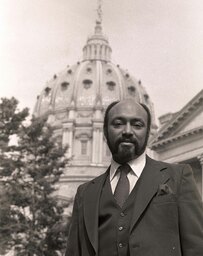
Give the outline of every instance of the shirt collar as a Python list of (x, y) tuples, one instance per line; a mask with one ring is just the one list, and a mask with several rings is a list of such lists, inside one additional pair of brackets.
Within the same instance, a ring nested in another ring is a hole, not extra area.
[[(145, 166), (146, 162), (146, 152), (145, 152), (137, 158), (130, 161), (128, 163), (135, 175), (139, 178)], [(119, 166), (120, 166), (120, 164), (114, 161), (112, 157), (110, 169), (110, 182), (113, 179)]]

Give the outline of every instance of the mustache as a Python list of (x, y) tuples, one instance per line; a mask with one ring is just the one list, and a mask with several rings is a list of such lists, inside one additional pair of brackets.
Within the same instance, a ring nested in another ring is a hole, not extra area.
[(116, 141), (115, 146), (118, 147), (120, 143), (124, 142), (131, 143), (137, 146), (138, 144), (137, 140), (134, 138), (120, 138)]

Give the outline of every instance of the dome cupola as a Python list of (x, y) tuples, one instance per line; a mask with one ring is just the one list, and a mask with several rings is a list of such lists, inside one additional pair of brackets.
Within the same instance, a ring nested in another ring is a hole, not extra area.
[(111, 59), (111, 51), (112, 51), (107, 38), (102, 33), (102, 28), (101, 23), (100, 21), (96, 21), (95, 32), (92, 36), (88, 38), (87, 43), (84, 47), (83, 50), (83, 60), (91, 60), (110, 61)]

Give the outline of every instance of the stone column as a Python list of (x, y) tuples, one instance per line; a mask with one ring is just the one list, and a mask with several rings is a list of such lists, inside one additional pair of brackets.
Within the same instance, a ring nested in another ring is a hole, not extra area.
[(202, 183), (201, 181), (202, 185), (202, 189), (201, 193), (202, 197), (202, 202), (203, 200), (203, 154), (202, 154), (197, 157), (201, 165), (202, 171)]
[(95, 50), (95, 45), (92, 44), (91, 47), (91, 59), (94, 59), (95, 57), (94, 48)]
[(102, 154), (103, 148), (102, 150), (103, 144), (103, 123), (101, 122), (94, 122), (93, 125), (93, 139), (92, 144), (93, 142), (92, 151), (92, 164), (102, 164)]
[(72, 155), (73, 139), (73, 123), (64, 123), (63, 126), (63, 137), (62, 142), (64, 146), (68, 145), (67, 157), (70, 158)]
[(96, 148), (98, 144), (97, 137), (97, 131), (96, 127), (93, 127), (93, 131), (92, 146), (92, 164), (96, 164)]
[(103, 128), (101, 127), (99, 131), (99, 164), (102, 164), (103, 156)]
[(89, 45), (87, 45), (86, 52), (86, 59), (90, 59), (90, 52), (91, 50)]
[(96, 59), (101, 59), (100, 50), (100, 45), (98, 43), (96, 46)]
[(93, 144), (92, 159), (92, 164), (98, 164), (99, 150), (99, 131), (98, 127), (93, 127)]
[(105, 45), (102, 45), (101, 48), (101, 55), (103, 61), (105, 58)]

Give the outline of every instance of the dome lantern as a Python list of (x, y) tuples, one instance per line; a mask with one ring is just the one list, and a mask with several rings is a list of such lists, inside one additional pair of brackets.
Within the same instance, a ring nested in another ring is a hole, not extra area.
[(96, 21), (95, 29), (95, 33), (91, 36), (88, 39), (86, 44), (83, 49), (83, 61), (90, 60), (111, 61), (111, 53), (112, 51), (108, 41), (107, 37), (103, 35), (102, 30), (102, 26), (100, 21)]

